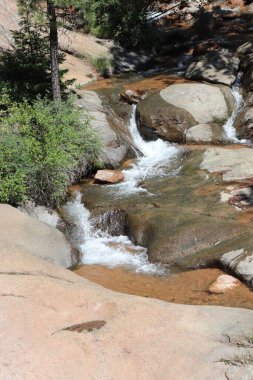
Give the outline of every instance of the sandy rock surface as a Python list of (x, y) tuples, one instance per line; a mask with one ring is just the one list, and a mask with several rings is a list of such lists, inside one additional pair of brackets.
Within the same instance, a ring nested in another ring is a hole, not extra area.
[(6, 252), (1, 251), (1, 272), (0, 276), (1, 296), (1, 309), (0, 313), (1, 335), (0, 356), (1, 354), (0, 378), (11, 380), (81, 380), (86, 379), (107, 380), (111, 379), (120, 380), (161, 380), (168, 379), (183, 380), (188, 379), (201, 380), (226, 379), (226, 374), (231, 379), (244, 379), (253, 374), (251, 366), (238, 366), (234, 374), (234, 369), (222, 361), (247, 352), (246, 348), (239, 348), (231, 341), (240, 342), (247, 336), (252, 336), (252, 311), (217, 307), (200, 307), (176, 305), (154, 300), (125, 295), (113, 292), (96, 285), (72, 273), (19, 251), (11, 256)]

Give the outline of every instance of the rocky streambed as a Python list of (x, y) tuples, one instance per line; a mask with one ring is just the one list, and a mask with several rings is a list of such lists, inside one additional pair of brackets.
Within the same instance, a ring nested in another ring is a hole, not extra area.
[[(185, 303), (199, 303), (252, 308), (251, 291), (242, 286), (224, 295), (210, 296), (209, 287), (224, 272), (237, 277), (251, 287), (253, 274), (251, 267), (252, 248), (252, 165), (253, 153), (248, 131), (244, 136), (237, 122), (246, 108), (249, 94), (245, 95), (239, 82), (235, 82), (232, 88), (219, 82), (219, 67), (214, 84), (189, 81), (180, 74), (162, 73), (144, 78), (140, 75), (127, 78), (102, 81), (80, 91), (81, 102), (93, 112), (95, 117), (95, 127), (103, 136), (105, 123), (115, 135), (105, 142), (106, 167), (120, 170), (124, 178), (123, 183), (107, 185), (92, 178), (84, 181), (78, 186), (78, 202), (75, 193), (65, 209), (65, 218), (69, 218), (73, 228), (72, 232), (81, 248), (84, 267), (77, 270), (77, 273), (115, 290), (173, 301)], [(235, 59), (228, 76), (237, 75), (240, 66)], [(179, 297), (180, 283), (185, 285), (188, 281), (190, 291)], [(195, 280), (198, 276), (202, 279), (200, 292)], [(153, 291), (148, 291), (146, 286), (151, 280)], [(137, 106), (127, 104), (120, 97), (120, 93), (128, 103), (135, 102)], [(124, 278), (129, 285), (132, 281), (136, 286), (124, 285)], [(224, 70), (220, 80), (224, 82)], [(103, 119), (97, 115), (103, 111)], [(166, 276), (166, 280), (156, 276)], [(193, 297), (192, 292), (198, 294)]]

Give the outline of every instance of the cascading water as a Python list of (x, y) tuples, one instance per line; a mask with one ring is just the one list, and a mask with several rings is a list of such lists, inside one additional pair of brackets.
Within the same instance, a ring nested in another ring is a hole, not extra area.
[(230, 117), (227, 121), (223, 126), (224, 131), (226, 136), (228, 140), (232, 142), (243, 143), (247, 143), (247, 140), (239, 140), (236, 136), (236, 130), (234, 126), (235, 121), (238, 114), (242, 108), (244, 104), (244, 101), (242, 96), (240, 92), (240, 83), (242, 74), (240, 73), (239, 73), (235, 82), (232, 88), (232, 93), (234, 97), (235, 103), (233, 111)]
[(76, 242), (77, 240), (82, 254), (82, 263), (88, 265), (96, 265), (94, 264), (104, 265), (109, 267), (122, 266), (134, 269), (136, 272), (140, 272), (156, 274), (163, 274), (165, 271), (161, 265), (157, 264), (151, 264), (148, 260), (147, 252), (146, 248), (140, 246), (136, 246), (129, 240), (127, 236), (112, 236), (108, 233), (92, 226), (90, 218), (90, 213), (84, 206), (81, 201), (81, 194), (78, 192), (73, 195), (73, 199), (62, 207), (62, 213), (65, 219), (72, 228), (72, 233)]
[(121, 195), (137, 192), (147, 192), (147, 190), (142, 188), (139, 184), (145, 179), (158, 176), (160, 177), (165, 175), (170, 176), (176, 175), (178, 171), (169, 170), (169, 163), (178, 156), (181, 150), (178, 146), (164, 141), (160, 139), (153, 141), (145, 141), (141, 136), (138, 130), (136, 120), (136, 105), (132, 105), (133, 108), (129, 128), (134, 144), (137, 148), (137, 157), (136, 161), (130, 169), (123, 171), (125, 179), (123, 183), (111, 186), (113, 189), (117, 188)]
[[(128, 267), (133, 269), (137, 272), (141, 272), (157, 274), (162, 274), (166, 271), (160, 264), (151, 264), (148, 260), (147, 252), (146, 248), (134, 245), (127, 236), (113, 236), (106, 232), (92, 226), (89, 212), (84, 206), (81, 201), (81, 193), (76, 193), (73, 199), (66, 204), (62, 209), (63, 218), (72, 226), (72, 233), (74, 240), (78, 243), (82, 253), (82, 263), (90, 265), (95, 264), (105, 265), (109, 267), (122, 266)], [(113, 185), (106, 188), (114, 191), (127, 194), (146, 190), (138, 185), (144, 179), (156, 176), (170, 175), (174, 175), (176, 172), (168, 172), (169, 163), (171, 159), (177, 157), (181, 150), (175, 145), (166, 142), (160, 139), (148, 142), (142, 139), (136, 124), (136, 106), (133, 106), (133, 110), (130, 125), (130, 130), (133, 141), (137, 149), (137, 156), (136, 163), (128, 170), (124, 170), (125, 180), (121, 185)]]

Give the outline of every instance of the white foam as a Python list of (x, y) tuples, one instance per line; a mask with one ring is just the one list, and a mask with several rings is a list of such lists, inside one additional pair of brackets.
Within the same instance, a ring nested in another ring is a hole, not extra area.
[(226, 136), (228, 140), (232, 142), (244, 144), (248, 143), (248, 141), (244, 139), (238, 139), (236, 135), (236, 130), (234, 126), (238, 113), (240, 112), (244, 104), (243, 96), (241, 95), (239, 86), (242, 74), (243, 73), (239, 73), (237, 79), (232, 88), (232, 93), (234, 97), (235, 103), (232, 114), (231, 115), (227, 121), (223, 126), (224, 131)]
[(63, 211), (65, 218), (70, 223), (77, 226), (78, 232), (78, 239), (82, 255), (82, 264), (91, 265), (97, 264), (109, 267), (123, 266), (133, 269), (137, 272), (141, 272), (153, 274), (164, 274), (164, 268), (158, 264), (153, 264), (148, 261), (147, 249), (143, 247), (134, 245), (128, 238), (127, 236), (112, 236), (107, 233), (93, 227), (90, 221), (90, 213), (81, 202), (81, 194), (76, 192), (74, 199), (69, 202), (63, 207)]
[[(128, 194), (138, 192), (146, 192), (146, 190), (139, 186), (142, 181), (148, 178), (157, 177), (168, 175), (168, 167), (169, 161), (177, 157), (181, 150), (178, 146), (164, 141), (160, 139), (153, 141), (145, 141), (140, 134), (136, 122), (136, 105), (132, 105), (133, 108), (129, 128), (134, 144), (141, 154), (136, 153), (138, 156), (136, 161), (130, 169), (123, 171), (125, 179), (124, 182), (118, 185), (114, 185), (113, 188), (118, 188), (121, 194)], [(170, 172), (169, 176), (177, 173)]]

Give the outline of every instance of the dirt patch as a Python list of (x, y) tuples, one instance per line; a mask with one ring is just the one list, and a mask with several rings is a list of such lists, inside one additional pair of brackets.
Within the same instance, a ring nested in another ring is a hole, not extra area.
[(184, 272), (167, 278), (139, 274), (120, 268), (111, 269), (101, 266), (82, 266), (75, 270), (75, 273), (105, 287), (115, 291), (141, 296), (149, 298), (154, 298), (170, 302), (182, 304), (205, 305), (217, 305), (222, 306), (253, 309), (253, 292), (243, 284), (234, 289), (228, 291), (224, 294), (209, 294), (208, 288), (223, 272), (218, 269), (207, 269)]

